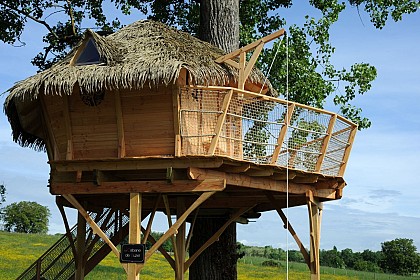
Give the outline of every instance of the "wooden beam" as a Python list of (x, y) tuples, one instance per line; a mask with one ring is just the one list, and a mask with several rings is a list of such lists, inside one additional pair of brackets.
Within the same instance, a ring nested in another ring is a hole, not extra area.
[(69, 242), (72, 251), (76, 266), (76, 268), (78, 264), (77, 261), (77, 251), (74, 243), (74, 239), (70, 229), (67, 217), (63, 205), (59, 203), (59, 202), (56, 196), (56, 205), (57, 205), (64, 222), (65, 227), (66, 231), (66, 236)]
[(223, 191), (226, 187), (226, 183), (224, 179), (218, 179), (194, 180), (180, 180), (169, 183), (166, 181), (133, 181), (111, 182), (101, 182), (101, 185), (97, 185), (93, 182), (69, 183), (50, 183), (50, 192), (55, 195), (64, 194), (98, 194), (121, 193), (133, 193), (137, 192), (146, 193), (186, 193), (193, 192), (216, 191)]
[(244, 90), (245, 82), (245, 77), (244, 73), (246, 65), (246, 52), (241, 52), (239, 56), (240, 56), (239, 69), (238, 87), (238, 89), (243, 90)]
[(73, 138), (71, 122), (70, 111), (68, 100), (70, 96), (66, 95), (62, 98), (63, 100), (63, 112), (65, 124), (66, 132), (67, 143), (66, 156), (66, 160), (72, 160), (73, 158), (74, 153), (73, 148)]
[(195, 212), (192, 222), (191, 222), (187, 238), (185, 247), (185, 251), (188, 252), (189, 250), (191, 239), (192, 238), (195, 225), (198, 216), (199, 210), (198, 208)]
[(285, 215), (280, 206), (278, 201), (276, 201), (276, 200), (272, 194), (268, 193), (266, 193), (266, 194), (272, 205), (275, 209), (283, 222), (284, 226), (284, 228), (288, 230), (294, 239), (298, 246), (304, 258), (304, 259), (310, 269), (310, 259), (309, 254), (308, 252), (299, 238), (297, 234)]
[(285, 33), (285, 32), (284, 28), (280, 30), (275, 32), (243, 47), (225, 55), (220, 57), (214, 61), (218, 62), (216, 63), (221, 63), (229, 59), (236, 57), (241, 53), (243, 52), (247, 52), (255, 48), (262, 43), (266, 43), (275, 39), (281, 36)]
[(343, 161), (343, 163), (340, 168), (338, 174), (338, 176), (343, 176), (345, 171), (350, 154), (353, 144), (354, 140), (357, 130), (357, 126), (354, 126), (351, 131), (349, 136), (348, 145), (345, 150), (344, 153), (342, 163)]
[[(172, 227), (172, 223), (171, 212), (167, 195), (166, 194), (162, 195), (162, 196), (165, 207), (165, 210), (167, 218), (168, 224), (168, 228), (170, 228)], [(174, 248), (175, 266), (175, 275), (176, 273), (176, 269), (178, 258), (178, 249), (176, 246), (175, 237), (176, 236), (172, 235), (170, 237), (172, 245), (173, 250)], [(177, 231), (176, 230), (174, 234), (176, 234), (179, 232)]]
[(177, 157), (181, 156), (182, 152), (182, 142), (180, 128), (180, 102), (179, 91), (177, 90), (173, 90), (172, 94), (173, 110), (174, 126), (175, 144), (175, 148), (174, 155)]
[[(171, 255), (169, 255), (169, 254), (161, 245), (157, 250), (163, 255), (170, 265), (175, 272), (175, 262)], [(156, 241), (152, 235), (148, 235), (148, 240), (153, 246), (156, 242)], [(141, 229), (143, 233), (144, 234), (146, 230), (142, 227)]]
[[(177, 252), (176, 267), (175, 276), (176, 280), (184, 280), (185, 269), (184, 265), (186, 256), (186, 222), (184, 221), (181, 225), (178, 230), (178, 232), (176, 235), (176, 244), (175, 242)], [(186, 210), (185, 205), (185, 201), (183, 197), (177, 197), (177, 219), (179, 219), (185, 211)]]
[(300, 176), (298, 175), (293, 178), (293, 182), (296, 183), (303, 184), (312, 184), (317, 182), (319, 178), (320, 175), (316, 174), (305, 174)]
[(115, 90), (115, 106), (117, 123), (118, 141), (118, 158), (124, 158), (126, 155), (125, 134), (124, 129), (123, 115), (121, 103), (121, 97), (119, 91), (120, 90)]
[(249, 163), (245, 163), (243, 164), (238, 166), (234, 166), (228, 165), (222, 167), (222, 168), (225, 172), (234, 173), (243, 173), (247, 171), (251, 168), (251, 165)]
[[(130, 201), (129, 224), (129, 241), (128, 239), (129, 244), (140, 244), (140, 236), (141, 230), (140, 232), (141, 214), (141, 193), (130, 193)], [(128, 263), (127, 278), (129, 280), (138, 280), (139, 278), (135, 263)]]
[(235, 61), (232, 60), (232, 59), (228, 59), (223, 62), (229, 65), (238, 69), (240, 68), (239, 63)]
[(44, 96), (45, 95), (41, 94), (38, 97), (41, 107), (43, 126), (45, 131), (44, 132), (46, 135), (46, 139), (43, 140), (46, 142), (48, 155), (49, 160), (59, 160), (60, 158), (60, 154), (58, 148), (50, 123), (51, 120), (48, 111), (48, 109), (45, 103)]
[(290, 124), (294, 111), (295, 107), (295, 103), (290, 103), (292, 104), (287, 105), (287, 111), (285, 115), (285, 119), (284, 124), (280, 130), (279, 135), (277, 139), (277, 144), (272, 156), (271, 163), (273, 164), (277, 164), (277, 161), (284, 141), (287, 134), (288, 128)]
[(97, 169), (103, 171), (112, 170), (110, 171), (125, 170), (140, 170), (161, 169), (165, 169), (169, 166), (176, 168), (186, 168), (193, 166), (203, 168), (218, 168), (223, 165), (223, 159), (219, 158), (199, 157), (194, 158), (190, 157), (182, 157), (178, 158), (168, 157), (146, 157), (142, 158), (127, 158), (115, 160), (114, 159), (104, 160), (79, 160), (69, 161), (65, 160), (61, 161), (51, 161), (49, 162), (52, 168), (60, 172), (79, 171), (79, 170), (86, 171), (93, 171)]
[(160, 193), (156, 199), (155, 204), (149, 218), (147, 226), (145, 232), (143, 232), (144, 236), (142, 243), (143, 244), (145, 244), (148, 239), (149, 235), (150, 235), (151, 229), (155, 214), (157, 210), (157, 208), (162, 196)]
[(322, 209), (322, 204), (316, 199), (314, 199), (312, 192), (308, 190), (307, 197), (307, 202), (309, 218), (310, 226), (310, 262), (311, 280), (320, 280), (320, 265), (319, 261), (320, 257), (319, 255), (320, 243), (321, 223)]
[(271, 177), (272, 179), (277, 180), (288, 180), (286, 179), (293, 180), (297, 175), (296, 171), (288, 170), (288, 174), (286, 170), (284, 173), (274, 173)]
[(215, 234), (202, 245), (185, 263), (185, 270), (188, 270), (191, 265), (201, 253), (216, 241), (217, 241), (226, 228), (243, 214), (253, 208), (256, 205), (254, 205), (250, 207), (244, 207), (236, 211)]
[(274, 173), (274, 168), (265, 167), (260, 169), (252, 168), (246, 172), (246, 175), (250, 176), (261, 177), (265, 177), (272, 176)]
[(198, 180), (213, 179), (222, 179), (226, 180), (226, 185), (231, 185), (254, 189), (267, 190), (279, 192), (287, 192), (294, 194), (306, 194), (306, 190), (310, 189), (316, 191), (313, 186), (305, 184), (297, 184), (290, 181), (288, 189), (286, 182), (263, 178), (256, 178), (241, 174), (232, 174), (218, 171), (201, 169), (193, 167), (188, 169), (189, 178)]
[(214, 155), (219, 140), (220, 134), (221, 136), (223, 126), (225, 122), (226, 117), (229, 107), (233, 93), (233, 90), (230, 90), (225, 96), (223, 101), (222, 108), (221, 107), (222, 112), (218, 119), (215, 129), (216, 134), (213, 138), (210, 145), (208, 153), (210, 155)]
[(318, 156), (317, 162), (315, 166), (315, 172), (320, 172), (325, 156), (325, 155), (328, 150), (328, 146), (331, 139), (334, 127), (337, 117), (337, 115), (333, 114), (335, 115), (331, 115), (330, 118), (329, 124), (326, 132), (327, 134), (324, 138), (323, 143), (321, 148), (319, 158)]
[(86, 221), (79, 211), (77, 221), (76, 251), (77, 253), (75, 259), (77, 265), (75, 273), (75, 280), (83, 280), (85, 275), (85, 268), (84, 255), (86, 247)]
[[(71, 194), (64, 194), (63, 197), (78, 210), (85, 219), (92, 229), (94, 233), (100, 236), (103, 240), (111, 249), (116, 256), (117, 256), (118, 260), (120, 259), (120, 252), (108, 237), (101, 229), (93, 220), (80, 204)], [(127, 271), (127, 266), (123, 264), (123, 268)]]
[[(150, 258), (153, 254), (168, 238), (176, 233), (178, 229), (185, 221), (190, 214), (192, 212), (197, 208), (204, 202), (209, 198), (217, 192), (203, 192), (197, 199), (182, 215), (166, 232), (147, 252), (145, 257), (146, 261)], [(140, 270), (144, 267), (144, 264), (139, 264), (137, 269)]]
[(244, 76), (243, 78), (245, 83), (248, 78), (249, 74), (250, 76), (251, 71), (255, 64), (264, 46), (264, 44), (262, 41), (255, 49), (253, 53), (244, 70)]

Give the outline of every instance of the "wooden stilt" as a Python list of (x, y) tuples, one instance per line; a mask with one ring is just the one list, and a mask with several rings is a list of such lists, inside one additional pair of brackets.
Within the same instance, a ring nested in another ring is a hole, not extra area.
[(77, 265), (75, 275), (75, 279), (78, 280), (83, 280), (84, 278), (85, 263), (84, 258), (85, 249), (86, 233), (86, 221), (83, 216), (79, 213), (78, 214), (77, 227), (76, 252), (77, 254), (76, 259), (77, 259), (76, 263)]
[[(140, 244), (140, 237), (141, 207), (141, 194), (137, 193), (130, 193), (130, 197), (129, 230), (129, 244)], [(139, 278), (135, 263), (129, 263), (127, 271), (127, 280), (138, 280)]]
[(320, 280), (320, 265), (319, 260), (320, 238), (321, 219), (322, 207), (322, 203), (319, 202), (317, 198), (314, 198), (312, 192), (308, 190), (307, 195), (307, 201), (309, 218), (310, 226), (310, 260), (311, 280)]
[[(176, 267), (175, 271), (176, 275), (176, 280), (184, 280), (184, 273), (185, 275), (184, 265), (186, 254), (186, 222), (184, 221), (181, 225), (178, 230), (178, 232), (176, 235), (176, 250), (177, 252)], [(177, 200), (177, 220), (180, 219), (180, 218), (185, 211), (185, 202), (183, 197), (178, 197)]]

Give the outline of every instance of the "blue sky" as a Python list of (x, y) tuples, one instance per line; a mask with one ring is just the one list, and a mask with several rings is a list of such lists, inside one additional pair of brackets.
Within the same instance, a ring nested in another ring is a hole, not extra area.
[[(375, 30), (363, 12), (360, 18), (357, 10), (349, 8), (332, 29), (331, 40), (337, 50), (333, 58), (335, 65), (347, 67), (356, 62), (367, 62), (375, 65), (378, 71), (378, 76), (370, 92), (356, 100), (356, 104), (362, 107), (365, 115), (372, 119), (372, 127), (358, 133), (346, 172), (345, 178), (348, 184), (344, 191), (344, 196), (341, 200), (324, 204), (321, 248), (330, 249), (335, 245), (338, 249), (351, 248), (356, 251), (367, 249), (380, 250), (381, 242), (397, 238), (412, 238), (420, 251), (420, 185), (419, 181), (420, 153), (420, 47), (420, 13), (405, 16), (402, 22), (396, 23), (391, 22), (382, 30)], [(3, 164), (0, 165), (0, 181), (7, 186), (7, 204), (24, 200), (36, 201), (49, 207), (52, 213), (50, 224), (51, 233), (64, 231), (61, 218), (47, 187), (49, 172), (46, 154), (36, 152), (28, 148), (23, 148), (12, 142), (10, 126), (4, 114), (0, 119), (0, 158)], [(35, 73), (36, 69), (29, 62), (41, 48), (41, 27), (30, 24), (30, 32), (25, 32), (23, 36), (26, 47), (14, 47), (0, 43), (0, 92), (4, 92), (16, 82)], [(270, 212), (264, 214), (259, 220), (248, 225), (238, 225), (238, 240), (251, 245), (283, 247), (296, 248), (293, 239), (287, 236), (276, 213)], [(305, 206), (287, 210), (291, 223), (295, 228), (303, 242), (308, 245), (308, 222), (307, 211)], [(305, 11), (297, 5), (292, 11), (285, 14), (290, 23), (300, 18)], [(164, 219), (160, 218), (154, 230), (165, 230)], [(73, 223), (76, 216), (75, 212), (69, 212)], [(0, 100), (3, 104), (5, 96), (2, 95)], [(130, 21), (137, 19), (132, 15)]]

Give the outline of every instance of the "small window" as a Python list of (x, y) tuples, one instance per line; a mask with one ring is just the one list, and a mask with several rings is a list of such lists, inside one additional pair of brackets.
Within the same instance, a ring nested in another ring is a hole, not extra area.
[(102, 62), (100, 58), (100, 55), (94, 42), (92, 38), (89, 38), (89, 39), (85, 45), (84, 48), (79, 55), (76, 60), (75, 65), (84, 65), (95, 64), (99, 64)]

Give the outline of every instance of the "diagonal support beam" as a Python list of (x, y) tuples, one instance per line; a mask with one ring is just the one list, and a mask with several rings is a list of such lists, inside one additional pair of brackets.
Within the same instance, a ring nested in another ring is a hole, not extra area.
[(233, 214), (230, 218), (211, 238), (207, 240), (207, 242), (200, 247), (185, 263), (185, 266), (184, 271), (188, 270), (191, 265), (201, 253), (216, 241), (218, 240), (221, 235), (226, 229), (229, 225), (239, 218), (240, 216), (254, 207), (256, 205), (254, 205), (250, 207), (245, 207), (241, 208)]
[[(172, 257), (161, 245), (157, 250), (162, 254), (171, 266), (174, 271), (175, 269), (175, 261)], [(151, 235), (149, 235), (147, 241), (148, 241), (153, 245), (157, 242), (153, 236)], [(140, 227), (144, 235), (146, 231), (144, 228), (144, 227)]]
[(297, 244), (309, 268), (310, 268), (310, 259), (309, 254), (308, 252), (299, 238), (297, 234), (279, 205), (280, 205), (276, 200), (272, 194), (268, 193), (266, 193), (267, 198), (269, 199), (271, 203), (275, 208), (277, 212), (284, 224), (284, 227), (287, 228)]
[[(63, 197), (73, 205), (85, 219), (86, 221), (90, 226), (95, 234), (99, 235), (108, 245), (117, 257), (119, 261), (120, 257), (120, 252), (108, 237), (95, 222), (89, 215), (73, 195), (69, 194), (67, 195), (63, 195)], [(127, 271), (127, 266), (126, 264), (122, 264), (123, 268)]]

